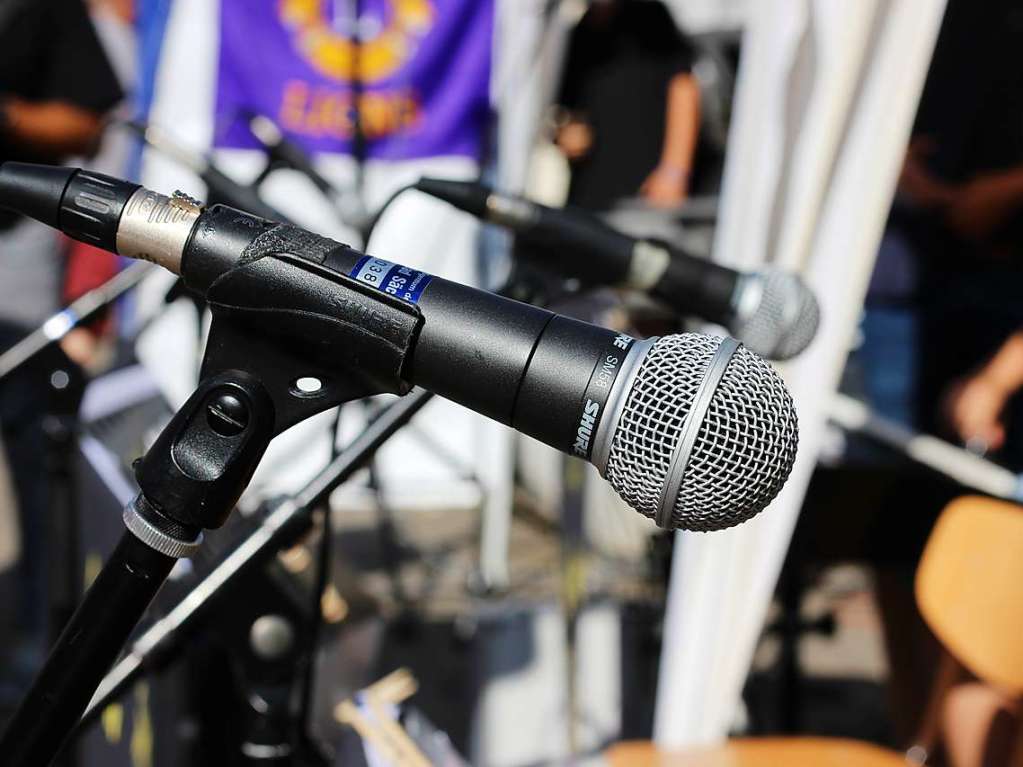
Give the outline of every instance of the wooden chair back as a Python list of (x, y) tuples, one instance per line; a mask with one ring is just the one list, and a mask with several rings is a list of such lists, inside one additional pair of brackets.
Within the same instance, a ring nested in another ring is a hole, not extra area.
[(915, 588), (919, 609), (934, 633), (951, 654), (980, 679), (1013, 696), (1023, 696), (1023, 506), (980, 496), (967, 496), (955, 500), (945, 508), (934, 527), (917, 570)]

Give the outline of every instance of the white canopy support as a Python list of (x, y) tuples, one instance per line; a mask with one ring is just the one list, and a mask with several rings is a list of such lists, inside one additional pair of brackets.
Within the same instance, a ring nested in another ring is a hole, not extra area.
[(749, 270), (765, 263), (802, 271), (821, 302), (823, 319), (816, 340), (802, 356), (782, 367), (800, 416), (800, 453), (788, 485), (769, 509), (753, 521), (720, 534), (678, 534), (668, 601), (655, 722), (655, 739), (663, 749), (711, 743), (724, 739), (737, 714), (742, 688), (822, 439), (829, 408), (851, 343), (945, 4), (943, 0), (862, 0), (853, 4), (836, 0), (766, 0), (751, 7), (739, 77), (714, 258)]

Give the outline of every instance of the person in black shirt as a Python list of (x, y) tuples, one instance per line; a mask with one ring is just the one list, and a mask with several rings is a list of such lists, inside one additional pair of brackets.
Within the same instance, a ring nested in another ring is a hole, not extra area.
[(0, 0), (0, 48), (3, 52), (3, 64), (0, 68), (0, 160), (58, 163), (68, 156), (91, 154), (96, 147), (103, 128), (103, 115), (121, 100), (123, 95), (115, 75), (99, 42), (82, 0)]
[(640, 195), (654, 206), (678, 206), (686, 197), (699, 126), (699, 87), (690, 73), (692, 50), (663, 4), (654, 0), (602, 0), (592, 4), (571, 35), (559, 103), (565, 115), (558, 132), (557, 143), (573, 166), (569, 203), (597, 211), (608, 211), (619, 200)]
[[(121, 89), (93, 28), (82, 0), (0, 0), (0, 49), (3, 63), (0, 67), (0, 162), (10, 160), (58, 164), (71, 156), (89, 155), (96, 149), (104, 125), (103, 115), (123, 98)], [(0, 324), (17, 337), (37, 325), (58, 308), (61, 263), (52, 235), (24, 218), (0, 210)], [(7, 345), (0, 337), (0, 349)]]
[[(0, 160), (59, 164), (72, 156), (90, 155), (97, 147), (104, 125), (104, 113), (122, 99), (121, 89), (98, 39), (82, 0), (0, 0)], [(0, 425), (3, 445), (11, 469), (21, 528), (18, 595), (21, 602), (20, 621), (25, 641), (4, 667), (9, 675), (15, 665), (32, 666), (21, 655), (39, 656), (46, 631), (47, 569), (46, 521), (50, 502), (50, 488), (45, 469), (46, 447), (43, 424), (47, 401), (46, 370), (30, 363), (0, 382)], [(0, 352), (11, 346), (58, 309), (63, 265), (56, 234), (36, 222), (0, 211)]]

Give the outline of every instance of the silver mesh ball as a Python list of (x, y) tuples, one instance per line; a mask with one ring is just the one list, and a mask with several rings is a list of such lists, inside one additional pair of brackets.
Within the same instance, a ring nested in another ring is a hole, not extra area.
[(819, 322), (819, 307), (814, 294), (798, 275), (772, 270), (755, 274), (761, 291), (760, 300), (755, 309), (746, 316), (737, 318), (729, 329), (733, 336), (755, 352), (769, 359), (784, 360), (796, 356), (806, 348), (815, 336)]
[[(791, 398), (780, 376), (762, 358), (742, 346), (734, 353), (714, 394), (700, 428), (674, 506), (670, 527), (707, 532), (734, 526), (756, 515), (775, 497), (790, 474), (797, 450), (797, 418)], [(661, 337), (648, 352), (637, 373), (611, 441), (605, 476), (624, 501), (647, 517), (655, 518), (670, 463), (692, 402), (709, 363), (722, 339), (700, 334), (683, 334)]]

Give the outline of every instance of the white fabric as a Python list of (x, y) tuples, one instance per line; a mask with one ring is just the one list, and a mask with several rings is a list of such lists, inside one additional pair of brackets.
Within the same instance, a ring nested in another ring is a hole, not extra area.
[(654, 734), (661, 747), (672, 748), (716, 742), (725, 736), (738, 711), (741, 690), (823, 436), (825, 419), (854, 331), (944, 7), (944, 0), (865, 0), (853, 4), (836, 0), (770, 0), (754, 5), (745, 37), (714, 258), (747, 268), (768, 262), (802, 271), (821, 302), (822, 322), (816, 340), (803, 355), (782, 368), (800, 417), (800, 454), (789, 482), (777, 500), (760, 517), (730, 531), (708, 535), (678, 534), (668, 602)]

